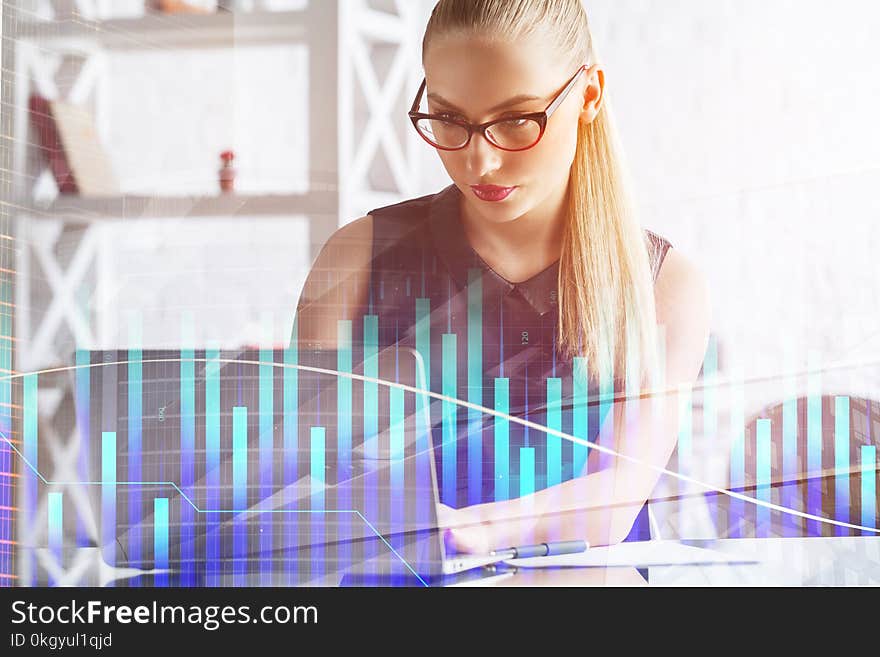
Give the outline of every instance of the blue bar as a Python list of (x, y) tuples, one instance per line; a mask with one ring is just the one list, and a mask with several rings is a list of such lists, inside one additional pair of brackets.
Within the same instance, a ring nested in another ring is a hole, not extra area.
[(102, 549), (104, 562), (111, 566), (116, 566), (116, 491), (117, 479), (116, 456), (116, 432), (102, 432), (102, 439), (101, 485), (102, 499)]
[[(679, 474), (690, 477), (693, 470), (692, 456), (693, 452), (692, 409), (693, 405), (692, 398), (692, 387), (681, 383), (678, 387), (678, 406), (679, 424), (678, 439), (678, 470)], [(689, 483), (681, 479), (677, 479), (677, 485), (679, 496), (679, 532), (681, 537), (688, 538), (687, 533)]]
[[(789, 376), (785, 381), (785, 390), (783, 404), (782, 431), (783, 441), (783, 484), (780, 489), (780, 504), (787, 508), (796, 508), (799, 473), (797, 446), (797, 394), (794, 388), (795, 379)], [(797, 536), (799, 532), (799, 518), (790, 514), (782, 514), (783, 536)]]
[[(505, 417), (494, 416), (494, 425), (495, 438), (494, 446), (495, 464), (494, 468), (495, 496), (496, 501), (508, 500), (510, 496), (509, 485), (509, 419)], [(505, 415), (509, 415), (509, 378), (496, 378), (494, 383), (495, 399), (495, 410)]]
[(206, 492), (205, 509), (209, 511), (206, 517), (206, 585), (211, 586), (216, 585), (217, 575), (222, 569), (220, 546), (220, 519), (217, 513), (221, 508), (219, 501), (221, 488), (220, 473), (220, 382), (219, 378), (220, 364), (219, 360), (220, 356), (219, 350), (207, 350), (205, 378), (206, 398), (205, 417), (206, 427), (205, 441), (206, 459)]
[[(561, 398), (562, 388), (562, 378), (548, 378), (546, 383), (547, 389), (547, 402), (546, 425), (549, 429), (561, 432), (562, 428), (561, 410), (562, 406)], [(547, 444), (547, 468), (546, 475), (548, 487), (561, 483), (562, 477), (562, 446), (561, 439), (558, 435), (547, 434), (546, 438)]]
[[(180, 352), (181, 358), (180, 373), (180, 395), (181, 409), (180, 416), (181, 450), (180, 473), (181, 489), (189, 500), (195, 501), (193, 487), (195, 480), (194, 454), (195, 446), (195, 375), (194, 350), (185, 349)], [(192, 586), (196, 585), (195, 568), (195, 510), (190, 502), (181, 499), (180, 508), (180, 558), (181, 586)]]
[(233, 560), (234, 586), (244, 585), (245, 562), (247, 557), (247, 522), (246, 513), (248, 509), (247, 489), (248, 454), (247, 421), (247, 407), (235, 406), (233, 410), (233, 505), (235, 516), (233, 523)]
[[(135, 348), (128, 351), (128, 460), (127, 482), (142, 482), (142, 415), (143, 395), (142, 372), (142, 350)], [(141, 567), (142, 553), (141, 519), (142, 513), (142, 489), (139, 485), (128, 486), (128, 520), (129, 524), (128, 547), (129, 563), (134, 567)], [(137, 579), (132, 584), (137, 586)]]
[(520, 487), (519, 494), (521, 498), (535, 492), (535, 449), (532, 447), (522, 447), (520, 450)]
[[(13, 524), (18, 514), (11, 510), (14, 505), (14, 491), (19, 489), (12, 479), (18, 460), (10, 444), (13, 422), (12, 371), (13, 304), (12, 283), (15, 275), (10, 271), (12, 275), (0, 278), (0, 299), (5, 305), (0, 312), (0, 374), (5, 375), (0, 378), (0, 450), (0, 506), (7, 507), (9, 511), (0, 511), (0, 537), (9, 541), (14, 540), (13, 531)], [(13, 546), (9, 544), (4, 548), (0, 548), (0, 573), (13, 574)], [(22, 577), (21, 584), (27, 584), (25, 569), (19, 568)], [(25, 467), (19, 467), (19, 472), (24, 472)]]
[[(849, 522), (850, 502), (849, 479), (850, 457), (850, 405), (848, 396), (835, 396), (835, 428), (834, 449), (835, 471), (835, 520)], [(842, 536), (850, 534), (850, 530), (839, 526), (835, 526), (836, 535)]]
[[(417, 417), (416, 422), (416, 469), (417, 491), (431, 490), (431, 467), (429, 452), (431, 426), (430, 419), (430, 397), (421, 394), (416, 396)], [(416, 349), (424, 366), (424, 389), (431, 390), (430, 298), (417, 298), (415, 306), (416, 318), (415, 325)], [(428, 520), (433, 502), (428, 495), (417, 495), (416, 508), (417, 526), (421, 527)], [(418, 385), (418, 380), (413, 383)]]
[[(588, 404), (589, 392), (589, 381), (588, 360), (583, 357), (574, 357), (573, 362), (573, 436), (585, 441), (592, 440), (589, 431), (589, 408)], [(587, 473), (587, 466), (589, 450), (587, 446), (577, 443), (573, 443), (573, 465), (572, 476), (577, 477)]]
[[(294, 366), (298, 365), (298, 350), (297, 327), (294, 323), (293, 336), (289, 347), (284, 350), (283, 401), (284, 425), (284, 483), (285, 487), (294, 483), (297, 479), (298, 422), (298, 369)], [(292, 500), (293, 494), (291, 489), (287, 502)]]
[[(458, 507), (456, 498), (457, 486), (457, 405), (451, 401), (443, 400), (442, 405), (442, 487), (441, 502), (452, 507)], [(442, 395), (457, 400), (457, 336), (453, 334), (442, 334)]]
[[(27, 462), (26, 466), (21, 468), (22, 492), (22, 501), (20, 515), (23, 523), (31, 524), (36, 516), (38, 491), (38, 375), (33, 373), (23, 376), (23, 437), (24, 457)], [(36, 562), (35, 557), (29, 560), (23, 560), (22, 566), (27, 566), (28, 572), (21, 572), (22, 586), (36, 586)]]
[[(76, 421), (80, 442), (78, 461), (78, 478), (80, 482), (87, 482), (92, 481), (89, 464), (91, 427), (90, 420), (90, 355), (88, 350), (78, 348), (75, 355), (76, 363), (75, 383), (76, 389)], [(91, 544), (91, 540), (88, 534), (88, 530), (81, 516), (77, 514), (76, 530), (77, 534), (76, 542), (77, 546), (84, 547)]]
[[(154, 498), (154, 543), (155, 569), (168, 571), (169, 566), (169, 500), (165, 498)], [(158, 587), (166, 587), (168, 583), (168, 572), (155, 573), (154, 585)]]
[[(876, 486), (876, 446), (861, 446), (861, 526), (877, 529)], [(874, 533), (862, 530), (862, 535), (878, 536)]]
[[(63, 558), (63, 494), (60, 492), (51, 492), (47, 494), (48, 512), (48, 538), (49, 550), (55, 557), (57, 563), (63, 567), (64, 563)], [(56, 585), (59, 583), (50, 580), (50, 585)]]
[(310, 455), (311, 497), (311, 510), (315, 513), (311, 513), (312, 542), (316, 545), (314, 557), (311, 563), (311, 573), (313, 577), (321, 577), (324, 572), (324, 553), (322, 545), (324, 541), (324, 523), (325, 497), (324, 493), (325, 485), (325, 427), (311, 427)]
[[(271, 497), (273, 492), (273, 476), (274, 428), (273, 424), (274, 408), (274, 350), (270, 348), (262, 348), (259, 357), (259, 456), (260, 502)], [(260, 560), (261, 584), (268, 587), (271, 583), (273, 536), (273, 514), (263, 513), (259, 517), (260, 537)]]
[[(468, 399), (471, 403), (482, 406), (483, 348), (482, 334), (483, 328), (483, 312), (482, 269), (475, 268), (469, 270), (468, 295), (468, 350), (467, 355)], [(482, 496), (482, 412), (468, 408), (468, 505), (483, 503)]]
[[(821, 488), (822, 468), (822, 409), (821, 376), (819, 372), (808, 374), (807, 391), (807, 511), (810, 515), (822, 516), (822, 492)], [(822, 527), (818, 521), (811, 520), (807, 522), (807, 536), (822, 536)], [(810, 351), (808, 355), (808, 370), (813, 372), (819, 368), (819, 358), (816, 352)]]
[[(730, 425), (731, 437), (730, 482), (731, 490), (743, 494), (745, 483), (745, 421), (743, 376), (741, 370), (736, 369), (730, 385), (731, 404)], [(743, 537), (742, 527), (745, 511), (745, 502), (731, 497), (729, 505), (729, 537), (734, 538)]]
[[(757, 419), (756, 424), (756, 499), (771, 504), (771, 419)], [(770, 509), (761, 505), (756, 505), (756, 537), (770, 537)]]
[[(351, 467), (352, 423), (353, 404), (352, 399), (352, 378), (340, 375), (337, 379), (337, 414), (338, 436), (338, 481), (344, 481), (348, 478)], [(338, 343), (337, 360), (337, 370), (342, 374), (352, 374), (352, 322), (348, 320), (339, 320), (337, 328)]]
[[(390, 468), (391, 502), (391, 529), (392, 533), (398, 534), (406, 529), (405, 524), (405, 504), (406, 492), (404, 488), (405, 478), (404, 464), (405, 448), (404, 401), (404, 390), (397, 388), (389, 389), (390, 399), (390, 455), (391, 459)], [(395, 547), (402, 546), (402, 540)]]
[[(298, 371), (295, 366), (298, 362), (298, 325), (294, 321), (290, 346), (284, 350), (283, 391), (283, 442), (284, 446), (283, 467), (283, 476), (286, 493), (284, 509), (295, 510), (296, 506), (292, 484), (297, 480), (298, 458)], [(298, 513), (287, 513), (285, 517), (285, 535), (291, 544), (297, 532)], [(285, 560), (285, 572), (288, 586), (295, 583), (296, 561), (292, 558)]]
[[(353, 383), (351, 378), (340, 375), (337, 379), (337, 416), (338, 450), (337, 482), (348, 481), (352, 472), (352, 461), (351, 456), (353, 433), (352, 425), (353, 405)], [(351, 320), (339, 320), (337, 327), (338, 348), (337, 357), (337, 370), (342, 374), (351, 374), (353, 362), (352, 349), (352, 336), (353, 326)], [(337, 489), (336, 509), (347, 510), (352, 508), (351, 485), (345, 484)], [(338, 555), (341, 565), (349, 562), (352, 547), (344, 540), (338, 547)], [(341, 514), (338, 519), (342, 535), (347, 535), (350, 524), (350, 517), (346, 514)]]

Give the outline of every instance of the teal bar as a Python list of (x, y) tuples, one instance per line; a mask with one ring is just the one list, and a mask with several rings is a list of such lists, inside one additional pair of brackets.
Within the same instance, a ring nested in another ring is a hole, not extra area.
[[(771, 419), (757, 419), (756, 424), (756, 499), (767, 503), (771, 503), (771, 447)], [(768, 537), (770, 533), (770, 509), (761, 505), (756, 505), (756, 537)]]
[[(861, 526), (877, 529), (876, 486), (876, 446), (861, 446)], [(862, 530), (862, 534), (876, 536), (876, 533)]]
[[(589, 392), (589, 375), (587, 358), (582, 357), (574, 357), (573, 362), (573, 436), (585, 441), (590, 440), (589, 429), (589, 408), (588, 404)], [(578, 477), (587, 473), (587, 463), (589, 450), (587, 446), (574, 442), (573, 447), (572, 477)]]
[[(562, 405), (562, 378), (547, 378), (547, 410), (546, 425), (548, 429), (562, 432), (562, 421), (561, 417)], [(548, 487), (561, 483), (562, 477), (562, 446), (561, 439), (558, 435), (546, 434), (547, 448), (547, 470), (546, 474)]]
[(116, 565), (116, 488), (117, 482), (116, 459), (116, 432), (102, 432), (102, 439), (101, 482), (102, 506), (102, 544), (104, 561), (109, 565)]
[(325, 466), (325, 450), (326, 446), (325, 441), (326, 436), (324, 427), (311, 427), (310, 460), (310, 467), (311, 487), (310, 491), (312, 498), (312, 510), (324, 510)]
[[(63, 557), (63, 498), (61, 492), (49, 492), (47, 497), (48, 537), (49, 550), (55, 558), (57, 563), (63, 568), (64, 564)], [(54, 586), (60, 584), (50, 573), (49, 578), (49, 585)]]
[(214, 576), (221, 568), (219, 517), (216, 512), (221, 509), (220, 500), (221, 483), (220, 478), (220, 350), (210, 349), (206, 351), (205, 384), (205, 443), (206, 461), (205, 508), (210, 512), (204, 520), (207, 525), (205, 543), (207, 584), (211, 586), (215, 585)]
[[(850, 500), (849, 482), (850, 456), (850, 405), (848, 396), (835, 396), (835, 427), (834, 450), (835, 474), (835, 520), (849, 522)], [(835, 528), (837, 535), (849, 535), (849, 530), (843, 527), (837, 526)]]
[(494, 448), (495, 462), (494, 467), (495, 501), (509, 500), (509, 419), (505, 416), (509, 415), (509, 378), (496, 378), (494, 384), (495, 410), (506, 417), (494, 416)]
[(48, 537), (49, 549), (55, 556), (59, 563), (62, 563), (63, 533), (63, 494), (60, 492), (51, 492), (47, 494), (48, 516)]
[[(367, 458), (374, 459), (378, 457), (378, 383), (364, 382), (364, 451)], [(378, 315), (365, 315), (364, 320), (364, 373), (366, 377), (378, 379)]]
[[(363, 444), (364, 455), (367, 460), (375, 462), (379, 454), (379, 440), (378, 417), (379, 412), (378, 393), (378, 384), (365, 381), (363, 385), (363, 425), (364, 429)], [(364, 343), (363, 348), (365, 376), (375, 379), (379, 378), (378, 359), (378, 315), (365, 315), (364, 320)], [(364, 507), (362, 512), (366, 518), (375, 518), (378, 510), (378, 494), (374, 486), (369, 485), (368, 478), (364, 478)]]
[(520, 450), (520, 497), (529, 495), (535, 492), (535, 449), (532, 447), (522, 447)]
[(322, 544), (325, 539), (324, 517), (323, 512), (325, 508), (325, 464), (326, 436), (324, 427), (312, 427), (310, 434), (311, 511), (316, 512), (311, 516), (310, 535), (312, 541), (316, 546), (310, 564), (310, 574), (315, 577), (322, 577), (324, 570), (324, 548)]
[[(483, 406), (482, 382), (483, 374), (483, 310), (482, 269), (475, 268), (469, 270), (468, 293), (468, 350), (467, 355), (468, 399), (472, 404)], [(477, 504), (483, 501), (482, 496), (482, 411), (468, 408), (468, 505)]]
[[(443, 400), (442, 405), (442, 487), (441, 502), (449, 506), (457, 507), (456, 497), (457, 487), (457, 405), (451, 401)], [(453, 334), (442, 334), (442, 394), (452, 399), (457, 399), (457, 336)]]
[[(154, 562), (156, 570), (168, 570), (169, 564), (169, 502), (168, 498), (154, 498)], [(167, 586), (167, 573), (157, 573), (155, 576), (155, 586)]]

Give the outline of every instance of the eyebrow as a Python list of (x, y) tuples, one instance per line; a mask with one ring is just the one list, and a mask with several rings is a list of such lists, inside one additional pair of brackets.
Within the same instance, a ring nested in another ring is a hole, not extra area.
[[(509, 99), (489, 109), (489, 113), (503, 109), (507, 107), (529, 101), (543, 100), (540, 97), (527, 94), (520, 94)], [(463, 112), (460, 108), (451, 103), (438, 94), (429, 92), (427, 95), (428, 98), (449, 108), (456, 111)]]

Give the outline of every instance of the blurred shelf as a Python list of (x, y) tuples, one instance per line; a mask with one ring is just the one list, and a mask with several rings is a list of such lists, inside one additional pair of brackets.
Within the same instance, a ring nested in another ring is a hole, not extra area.
[(241, 216), (282, 216), (305, 215), (312, 217), (336, 215), (339, 197), (336, 192), (312, 191), (300, 194), (254, 195), (224, 194), (215, 196), (193, 197), (158, 197), (128, 196), (101, 198), (84, 198), (71, 195), (60, 195), (49, 205), (40, 205), (30, 201), (9, 203), (14, 213), (35, 218), (62, 219), (78, 223), (145, 218), (175, 218)]
[(40, 46), (52, 49), (97, 45), (107, 49), (126, 50), (221, 47), (240, 44), (305, 43), (310, 36), (315, 37), (314, 31), (308, 29), (306, 12), (297, 10), (263, 11), (249, 12), (219, 12), (208, 14), (168, 14), (152, 11), (142, 17), (101, 20), (88, 20), (77, 16), (53, 21), (23, 21), (18, 23), (14, 38), (32, 40)]

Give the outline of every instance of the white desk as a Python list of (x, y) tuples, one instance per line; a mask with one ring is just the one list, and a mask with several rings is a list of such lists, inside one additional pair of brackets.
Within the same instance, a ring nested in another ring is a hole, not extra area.
[(716, 554), (728, 555), (734, 563), (707, 563), (696, 565), (651, 566), (647, 568), (648, 578), (647, 583), (634, 566), (599, 566), (577, 567), (577, 555), (567, 555), (547, 568), (520, 568), (516, 574), (492, 584), (500, 586), (630, 586), (635, 585), (672, 586), (880, 586), (880, 537), (857, 537), (771, 538), (726, 539), (714, 541), (688, 541), (709, 548)]

